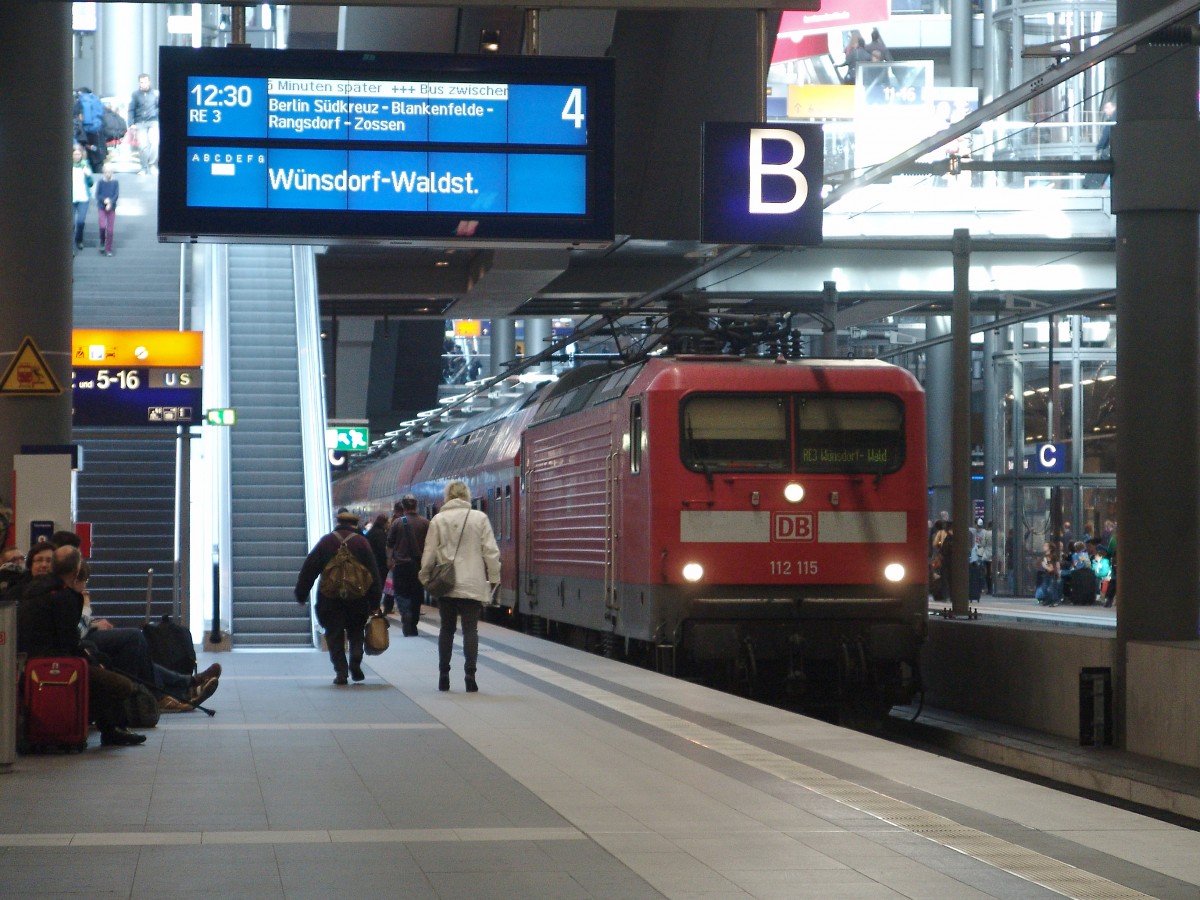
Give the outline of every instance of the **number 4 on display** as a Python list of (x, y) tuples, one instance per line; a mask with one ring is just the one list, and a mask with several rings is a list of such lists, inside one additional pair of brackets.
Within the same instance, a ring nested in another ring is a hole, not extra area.
[(575, 129), (582, 128), (585, 120), (585, 115), (583, 110), (582, 93), (582, 89), (578, 87), (571, 89), (562, 111), (561, 118), (565, 121), (573, 121)]

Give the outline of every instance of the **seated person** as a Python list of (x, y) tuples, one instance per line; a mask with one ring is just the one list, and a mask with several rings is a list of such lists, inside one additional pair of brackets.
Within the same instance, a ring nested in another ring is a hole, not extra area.
[(145, 635), (140, 629), (115, 627), (106, 619), (92, 617), (89, 593), (86, 588), (89, 572), (85, 561), (79, 577), (79, 588), (85, 603), (80, 622), (80, 632), (83, 640), (92, 644), (111, 661), (112, 668), (135, 679), (154, 689), (159, 696), (160, 711), (169, 712), (189, 712), (213, 695), (219, 686), (220, 664), (213, 664), (204, 671), (195, 675), (176, 672), (153, 662)]
[[(66, 545), (52, 551), (50, 574), (34, 575), (23, 590), (18, 613), (18, 650), (31, 657), (60, 655), (85, 656), (79, 637), (78, 624), (83, 608), (83, 596), (77, 588), (77, 579), (82, 561), (79, 549)], [(127, 746), (145, 743), (145, 736), (128, 730), (125, 702), (133, 692), (134, 682), (97, 664), (89, 664), (89, 707), (92, 719), (101, 733), (101, 745)]]
[[(143, 683), (158, 692), (160, 710), (170, 712), (194, 711), (195, 704), (201, 704), (215, 693), (222, 667), (217, 663), (195, 676), (176, 672), (153, 662), (145, 636), (139, 628), (116, 628), (106, 619), (93, 619), (87, 585), (90, 574), (88, 565), (83, 562), (78, 578), (79, 590), (83, 595), (85, 604), (80, 623), (80, 637), (92, 645), (110, 661), (113, 669)], [(81, 539), (73, 531), (59, 530), (51, 536), (51, 545), (55, 547), (70, 546), (81, 547)]]
[(6, 550), (5, 563), (0, 579), (3, 583), (3, 588), (0, 593), (14, 587), (22, 588), (36, 576), (44, 576), (50, 574), (54, 547), (49, 542), (39, 541), (24, 559), (24, 565), (20, 565), (21, 560)]
[(0, 597), (11, 588), (24, 583), (28, 578), (28, 571), (25, 566), (25, 553), (18, 548), (7, 548), (0, 555)]

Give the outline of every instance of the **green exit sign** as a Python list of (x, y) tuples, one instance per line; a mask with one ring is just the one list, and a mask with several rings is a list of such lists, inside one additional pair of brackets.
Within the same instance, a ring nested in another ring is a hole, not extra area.
[(236, 425), (237, 417), (236, 410), (232, 408), (207, 409), (205, 420), (206, 424), (220, 426), (231, 426)]
[(369, 450), (369, 431), (367, 427), (344, 427), (340, 426), (326, 428), (326, 449), (343, 452), (365, 452)]

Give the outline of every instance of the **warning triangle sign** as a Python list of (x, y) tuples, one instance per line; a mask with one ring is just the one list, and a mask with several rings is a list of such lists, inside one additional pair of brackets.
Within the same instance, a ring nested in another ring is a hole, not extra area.
[(58, 395), (62, 393), (62, 389), (31, 338), (26, 336), (0, 380), (0, 394), (17, 395)]

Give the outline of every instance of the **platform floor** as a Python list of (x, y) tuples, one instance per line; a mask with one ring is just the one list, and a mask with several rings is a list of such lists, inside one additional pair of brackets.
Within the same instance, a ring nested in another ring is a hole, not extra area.
[(165, 716), (142, 748), (100, 748), (96, 735), (83, 755), (20, 757), (12, 773), (0, 777), (0, 896), (471, 898), (1039, 898), (1200, 898), (1200, 833), (1010, 777), (490, 626), (483, 625), (478, 694), (464, 694), (458, 654), (451, 693), (438, 693), (433, 616), (416, 639), (398, 636), (385, 656), (368, 659), (366, 684), (336, 688), (323, 653), (239, 651), (218, 656), (225, 669), (212, 720), (197, 713)]

